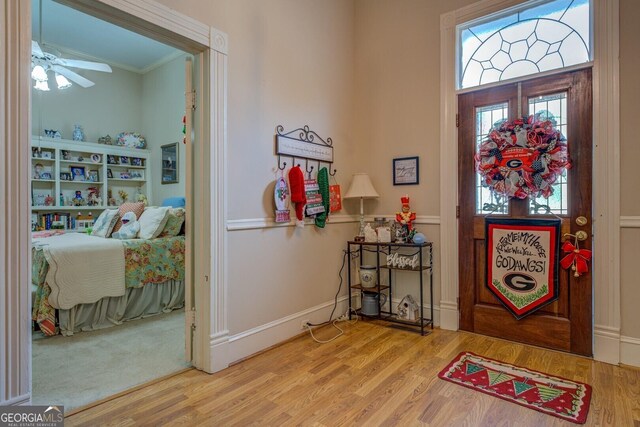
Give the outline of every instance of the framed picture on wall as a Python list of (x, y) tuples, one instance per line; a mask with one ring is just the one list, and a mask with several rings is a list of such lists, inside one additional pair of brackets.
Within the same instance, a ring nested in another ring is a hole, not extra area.
[(161, 184), (167, 184), (178, 183), (178, 142), (161, 146), (161, 156), (162, 160), (161, 165)]
[(415, 185), (419, 184), (419, 156), (398, 158), (393, 159), (393, 185)]

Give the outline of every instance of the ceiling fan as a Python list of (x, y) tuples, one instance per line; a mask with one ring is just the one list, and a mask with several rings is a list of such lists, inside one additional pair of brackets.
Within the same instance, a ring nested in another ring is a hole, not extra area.
[(79, 60), (67, 59), (59, 57), (50, 53), (43, 52), (40, 46), (37, 42), (32, 40), (32, 71), (31, 76), (36, 82), (34, 88), (45, 91), (49, 91), (47, 71), (54, 71), (58, 89), (64, 89), (70, 87), (73, 82), (85, 88), (87, 88), (95, 85), (95, 83), (67, 68), (68, 67), (111, 73), (112, 69), (109, 65), (102, 63)]

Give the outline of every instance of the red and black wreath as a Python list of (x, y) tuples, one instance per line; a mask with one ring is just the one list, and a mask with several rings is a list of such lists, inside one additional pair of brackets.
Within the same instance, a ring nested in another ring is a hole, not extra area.
[(483, 183), (498, 194), (519, 199), (542, 196), (546, 198), (553, 194), (552, 186), (567, 168), (571, 167), (566, 140), (550, 120), (540, 120), (540, 116), (530, 116), (522, 119), (502, 122), (491, 130), (475, 156), (476, 171), (481, 174)]

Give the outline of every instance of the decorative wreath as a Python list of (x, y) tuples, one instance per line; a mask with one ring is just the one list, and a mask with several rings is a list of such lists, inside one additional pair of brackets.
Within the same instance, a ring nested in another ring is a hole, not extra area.
[(493, 191), (501, 195), (522, 199), (542, 196), (546, 198), (553, 194), (552, 186), (567, 168), (571, 168), (566, 140), (556, 128), (551, 120), (541, 120), (539, 116), (531, 116), (512, 121), (505, 121), (493, 127), (475, 156), (476, 171), (481, 174), (483, 182)]

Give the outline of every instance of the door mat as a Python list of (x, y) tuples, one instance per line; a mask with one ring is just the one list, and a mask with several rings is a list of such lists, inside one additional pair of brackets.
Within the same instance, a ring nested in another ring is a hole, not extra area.
[(512, 365), (468, 352), (462, 352), (439, 373), (440, 378), (523, 406), (579, 424), (585, 424), (588, 414), (592, 390), (590, 385), (558, 377)]

